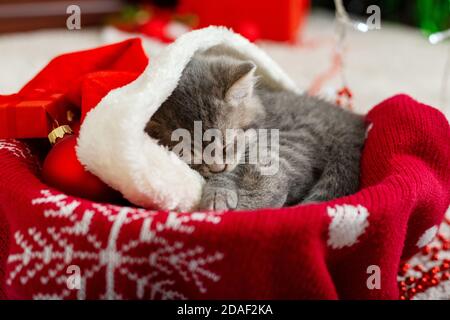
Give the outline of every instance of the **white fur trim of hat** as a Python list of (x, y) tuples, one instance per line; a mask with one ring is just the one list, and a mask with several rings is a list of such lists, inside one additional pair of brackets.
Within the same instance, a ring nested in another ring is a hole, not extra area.
[(243, 37), (223, 27), (213, 26), (184, 34), (152, 58), (146, 69), (135, 81), (109, 92), (94, 109), (88, 112), (81, 127), (76, 149), (79, 160), (87, 169), (113, 188), (121, 192), (126, 199), (138, 206), (163, 210), (194, 211), (200, 200), (204, 181), (202, 177), (172, 152), (161, 146), (144, 131), (147, 123), (154, 113), (175, 89), (185, 67), (197, 50), (205, 50), (218, 45), (226, 46), (237, 54), (254, 62), (257, 66), (257, 74), (279, 88), (297, 91), (295, 84), (266, 53)]

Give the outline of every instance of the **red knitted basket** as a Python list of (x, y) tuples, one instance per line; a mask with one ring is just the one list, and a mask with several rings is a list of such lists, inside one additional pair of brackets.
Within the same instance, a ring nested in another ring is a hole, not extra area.
[(66, 195), (43, 184), (39, 178), (39, 168), (31, 143), (13, 140), (0, 140), (0, 298), (129, 299), (209, 299), (222, 298), (245, 299), (394, 299), (398, 298), (397, 273), (401, 261), (413, 254), (432, 240), (450, 202), (450, 146), (450, 131), (447, 119), (438, 111), (401, 94), (375, 106), (366, 118), (370, 128), (363, 152), (361, 166), (361, 191), (354, 195), (321, 204), (241, 212), (194, 212), (190, 213), (162, 212), (92, 202)]

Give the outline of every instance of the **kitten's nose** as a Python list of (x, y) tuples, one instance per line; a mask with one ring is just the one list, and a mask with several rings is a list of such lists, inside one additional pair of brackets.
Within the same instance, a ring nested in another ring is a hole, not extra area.
[(212, 164), (208, 166), (209, 170), (213, 173), (220, 173), (224, 171), (225, 171), (226, 167), (226, 164)]

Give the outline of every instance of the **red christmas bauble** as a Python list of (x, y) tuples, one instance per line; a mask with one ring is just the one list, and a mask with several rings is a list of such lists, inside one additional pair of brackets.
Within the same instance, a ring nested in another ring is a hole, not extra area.
[(78, 121), (72, 124), (71, 125), (72, 130), (76, 136), (77, 135), (78, 135), (80, 128), (81, 124), (80, 121)]
[(48, 154), (43, 164), (42, 175), (44, 181), (51, 186), (58, 189), (67, 194), (88, 199), (93, 201), (110, 202), (118, 198), (119, 194), (104, 183), (97, 177), (86, 170), (77, 158), (75, 149), (76, 145), (76, 135), (66, 135), (62, 138), (58, 139)]

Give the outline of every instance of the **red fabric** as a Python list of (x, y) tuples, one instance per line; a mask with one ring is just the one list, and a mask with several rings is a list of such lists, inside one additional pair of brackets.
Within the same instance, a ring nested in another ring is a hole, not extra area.
[[(244, 212), (206, 213), (172, 213), (98, 204), (64, 195), (42, 184), (31, 154), (24, 143), (12, 140), (0, 140), (0, 230), (10, 230), (0, 237), (1, 258), (0, 277), (4, 274), (1, 291), (8, 298), (137, 298), (148, 299), (171, 298), (204, 298), (365, 299), (398, 299), (397, 272), (401, 261), (416, 253), (434, 226), (439, 225), (450, 202), (449, 140), (450, 132), (448, 122), (439, 111), (419, 103), (404, 95), (391, 98), (375, 107), (367, 116), (367, 121), (372, 124), (363, 152), (361, 166), (361, 191), (352, 196), (321, 204)], [(81, 269), (81, 290), (71, 290), (66, 286), (67, 268), (74, 265)], [(381, 272), (379, 289), (370, 290), (367, 286), (369, 266), (378, 266)]]
[(51, 119), (57, 120), (59, 124), (71, 124), (66, 119), (66, 111), (75, 107), (80, 109), (83, 116), (93, 107), (98, 104), (99, 100), (110, 90), (124, 85), (135, 79), (144, 70), (148, 63), (148, 59), (144, 52), (139, 39), (132, 39), (118, 43), (94, 49), (62, 55), (54, 59), (38, 74), (16, 94), (4, 96), (0, 95), (0, 138), (45, 138), (49, 132), (53, 129), (54, 123)]

